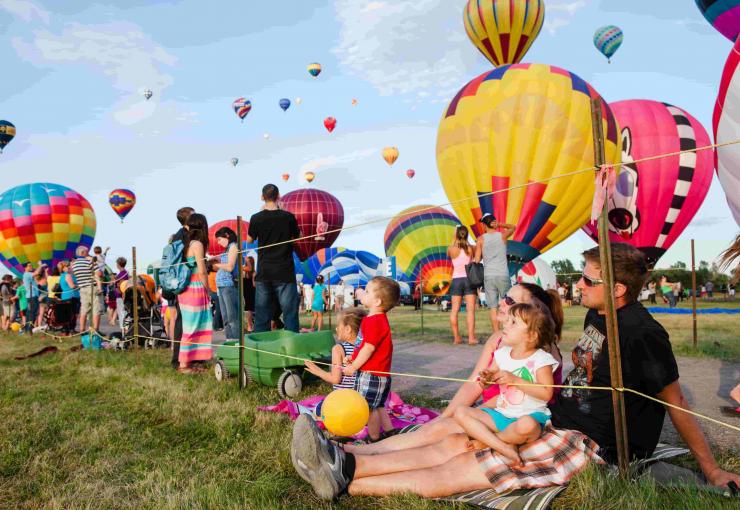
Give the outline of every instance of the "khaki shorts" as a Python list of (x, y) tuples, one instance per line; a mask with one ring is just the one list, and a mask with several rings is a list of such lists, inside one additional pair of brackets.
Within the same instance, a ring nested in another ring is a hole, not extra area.
[(103, 315), (105, 308), (103, 293), (96, 289), (91, 297), (89, 288), (82, 288), (80, 291), (80, 314), (85, 316), (89, 314), (92, 309), (92, 315)]

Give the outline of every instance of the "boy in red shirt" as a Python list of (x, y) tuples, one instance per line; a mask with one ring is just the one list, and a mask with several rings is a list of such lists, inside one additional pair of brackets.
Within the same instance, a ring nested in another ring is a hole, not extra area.
[(360, 302), (368, 309), (368, 316), (361, 322), (360, 331), (356, 339), (354, 353), (343, 369), (344, 374), (350, 376), (356, 373), (355, 388), (366, 400), (371, 410), (367, 426), (369, 439), (376, 442), (380, 437), (381, 423), (387, 433), (393, 429), (384, 406), (390, 392), (391, 380), (390, 376), (393, 348), (390, 326), (386, 314), (398, 303), (400, 295), (400, 287), (394, 280), (384, 277), (375, 277), (369, 281)]

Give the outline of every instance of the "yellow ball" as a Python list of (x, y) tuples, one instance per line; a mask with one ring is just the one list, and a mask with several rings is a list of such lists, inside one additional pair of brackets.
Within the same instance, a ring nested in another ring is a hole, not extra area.
[(339, 389), (330, 393), (322, 403), (321, 410), (321, 419), (328, 431), (337, 436), (341, 436), (345, 437), (354, 435), (358, 433), (364, 428), (368, 421), (369, 415), (369, 408), (367, 402), (357, 391), (350, 389)]
[(21, 326), (19, 323), (15, 322), (13, 322), (10, 327), (10, 329), (14, 332), (19, 332), (21, 328)]

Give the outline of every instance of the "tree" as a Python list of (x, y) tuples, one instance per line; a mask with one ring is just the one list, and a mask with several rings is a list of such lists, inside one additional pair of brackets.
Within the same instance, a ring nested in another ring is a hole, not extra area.
[(565, 259), (561, 260), (555, 260), (550, 264), (552, 268), (556, 274), (561, 275), (575, 273), (576, 271), (575, 267), (569, 259)]
[(676, 262), (670, 266), (670, 268), (675, 269), (687, 269), (687, 264), (681, 261), (678, 261)]

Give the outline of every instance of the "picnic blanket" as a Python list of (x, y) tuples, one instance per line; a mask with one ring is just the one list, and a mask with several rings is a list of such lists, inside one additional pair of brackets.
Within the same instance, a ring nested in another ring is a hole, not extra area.
[[(422, 407), (406, 404), (398, 394), (391, 391), (386, 404), (386, 409), (390, 416), (392, 423), (396, 429), (401, 429), (410, 425), (421, 425), (430, 421), (438, 415), (436, 411)], [(257, 410), (286, 414), (294, 421), (301, 414), (309, 414), (315, 417), (320, 427), (324, 428), (319, 416), (316, 415), (316, 409), (326, 396), (318, 395), (296, 402), (285, 400), (271, 406), (260, 406)], [(363, 439), (368, 435), (366, 426), (362, 431), (353, 437), (357, 439)]]

